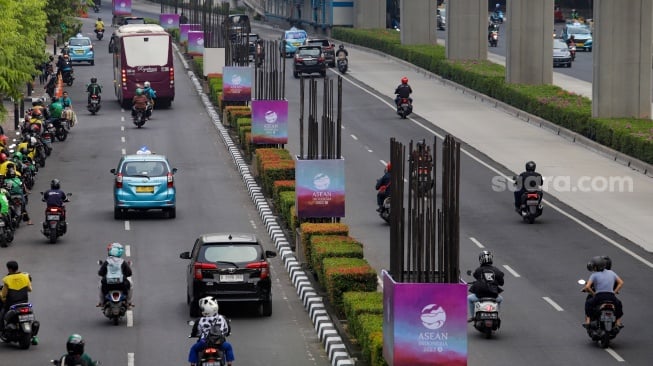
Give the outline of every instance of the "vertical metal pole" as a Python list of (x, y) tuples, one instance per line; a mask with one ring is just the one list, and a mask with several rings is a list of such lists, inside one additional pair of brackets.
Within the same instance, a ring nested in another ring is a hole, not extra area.
[(300, 152), (299, 156), (303, 159), (305, 158), (304, 153), (304, 125), (303, 121), (304, 111), (304, 96), (305, 86), (304, 79), (300, 79), (300, 102), (299, 125), (299, 130), (300, 148)]
[(342, 158), (341, 150), (342, 146), (341, 143), (342, 131), (341, 133), (342, 121), (342, 76), (338, 75), (338, 102), (337, 109), (338, 107), (337, 113), (336, 136), (336, 158)]
[(18, 103), (14, 100), (14, 129), (17, 130), (19, 129), (19, 107)]

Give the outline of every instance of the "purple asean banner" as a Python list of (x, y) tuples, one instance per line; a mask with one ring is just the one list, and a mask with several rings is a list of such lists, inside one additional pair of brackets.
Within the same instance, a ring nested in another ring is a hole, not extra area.
[(180, 42), (184, 42), (188, 41), (188, 32), (192, 30), (193, 31), (197, 31), (202, 30), (202, 26), (199, 24), (181, 24), (179, 25), (180, 33)]
[(384, 307), (383, 334), (384, 339), (383, 356), (390, 366), (467, 366), (467, 286), (460, 284), (425, 283), (396, 283), (387, 271), (382, 270)]
[(131, 15), (132, 11), (131, 6), (132, 8), (132, 1), (130, 0), (113, 0), (113, 15)]
[(271, 144), (286, 144), (288, 141), (288, 101), (284, 100), (252, 100), (252, 115), (251, 142), (256, 145)]
[(170, 29), (179, 28), (179, 21), (180, 15), (178, 14), (160, 14), (160, 25), (165, 29)]
[(203, 31), (197, 31), (189, 30), (188, 34), (187, 53), (191, 56), (203, 56), (204, 50), (204, 41), (205, 35)]
[(345, 168), (344, 159), (321, 159), (319, 160), (296, 160), (295, 165), (296, 189), (296, 200), (295, 205), (298, 218), (345, 217)]
[(254, 68), (249, 67), (225, 66), (223, 69), (223, 101), (247, 101), (251, 100), (251, 96)]

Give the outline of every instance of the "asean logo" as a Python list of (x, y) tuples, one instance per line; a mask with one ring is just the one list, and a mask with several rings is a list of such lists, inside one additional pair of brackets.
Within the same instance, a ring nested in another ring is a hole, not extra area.
[(420, 318), (424, 326), (429, 329), (434, 330), (441, 328), (445, 324), (446, 320), (446, 313), (442, 307), (436, 304), (429, 304), (422, 309)]

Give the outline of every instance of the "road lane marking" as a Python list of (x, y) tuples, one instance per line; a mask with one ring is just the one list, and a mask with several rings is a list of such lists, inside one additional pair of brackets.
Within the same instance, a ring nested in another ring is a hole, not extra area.
[[(121, 122), (124, 122), (125, 121), (125, 117), (123, 116), (121, 116)], [(124, 110), (121, 110), (121, 112), (124, 112)], [(124, 130), (124, 125), (123, 128)]]
[(121, 131), (125, 131), (125, 126), (123, 126), (125, 125), (121, 126)]
[(373, 152), (373, 150), (368, 146), (364, 146), (365, 149), (369, 152)]
[(516, 271), (509, 266), (507, 265), (503, 265), (504, 268), (515, 277), (517, 277), (517, 278), (521, 277)]
[(130, 249), (130, 245), (125, 245), (125, 255), (126, 257), (130, 257), (131, 256)]
[(349, 135), (355, 140), (358, 140), (357, 136), (353, 134)]
[(124, 223), (125, 230), (128, 231), (130, 230), (130, 223), (127, 219)]
[(125, 143), (125, 137), (123, 136), (121, 136), (121, 142), (124, 143)]
[(476, 238), (472, 237), (468, 238), (478, 247), (481, 248), (485, 248), (484, 245), (479, 242)]
[(133, 327), (133, 311), (131, 310), (127, 310), (126, 313), (127, 323), (127, 327)]
[(250, 220), (250, 223), (253, 228), (254, 229), (258, 228), (257, 227), (256, 224), (254, 220)]
[(126, 149), (124, 148), (121, 149), (121, 154), (124, 155), (126, 155)]
[(380, 162), (383, 166), (387, 166), (387, 164), (384, 160), (380, 160)]
[[(650, 268), (653, 268), (653, 263), (647, 260), (593, 228), (576, 217), (553, 204), (544, 198), (542, 201), (543, 202), (552, 208), (570, 219), (597, 236), (621, 250)], [(508, 180), (512, 180), (512, 177), (509, 177), (483, 161), (465, 149), (461, 147), (461, 152), (496, 174)], [(354, 86), (382, 102), (395, 111), (397, 107), (380, 96), (368, 90), (346, 77), (342, 77)], [(409, 120), (441, 139), (445, 138), (432, 129), (411, 117), (408, 117)]]
[(127, 353), (127, 359), (128, 357), (127, 364), (129, 366), (134, 366), (135, 364), (134, 357), (134, 353)]
[(550, 298), (548, 297), (542, 297), (545, 301), (551, 305), (554, 309), (560, 312), (560, 311), (564, 311), (564, 309)]
[(606, 348), (605, 350), (614, 358), (619, 362), (625, 362), (625, 361), (617, 352), (610, 348)]

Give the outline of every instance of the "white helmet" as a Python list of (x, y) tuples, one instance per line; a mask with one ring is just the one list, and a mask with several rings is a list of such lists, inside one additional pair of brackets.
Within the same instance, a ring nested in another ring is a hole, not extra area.
[(209, 296), (210, 297), (205, 297), (199, 300), (199, 306), (201, 310), (202, 315), (206, 317), (210, 317), (214, 316), (218, 314), (219, 306), (216, 300)]
[(145, 81), (144, 83), (144, 87), (146, 88), (150, 88), (150, 84), (151, 85), (149, 81)]

